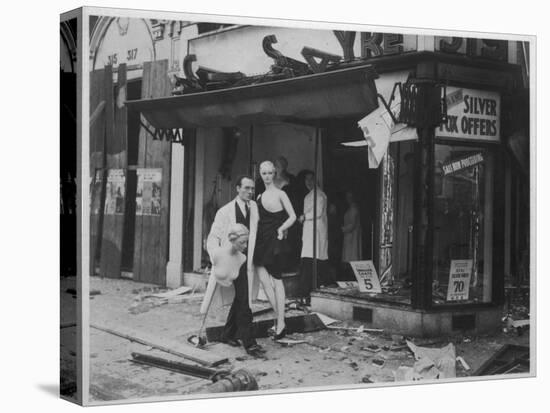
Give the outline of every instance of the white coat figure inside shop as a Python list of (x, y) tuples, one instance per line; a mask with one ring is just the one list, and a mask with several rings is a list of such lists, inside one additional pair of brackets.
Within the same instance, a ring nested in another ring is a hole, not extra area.
[[(213, 265), (203, 302), (200, 311), (206, 316), (217, 291), (222, 295), (222, 302), (232, 292), (227, 289), (234, 289), (234, 298), (227, 319), (222, 336), (222, 342), (235, 346), (242, 344), (248, 354), (260, 357), (263, 350), (256, 342), (252, 334), (251, 293), (255, 277), (252, 262), (259, 218), (258, 207), (252, 199), (254, 192), (254, 182), (251, 177), (243, 175), (236, 180), (237, 197), (217, 211), (214, 221), (207, 239), (207, 250)], [(242, 261), (237, 272), (235, 269), (235, 262)]]
[[(311, 291), (314, 287), (313, 285), (314, 235), (314, 218), (316, 221), (316, 251), (315, 258), (317, 262), (317, 287), (327, 282), (326, 278), (328, 275), (328, 232), (327, 209), (327, 196), (316, 183), (313, 171), (307, 171), (304, 175), (305, 182), (304, 183), (309, 192), (304, 199), (303, 215), (300, 216), (300, 221), (303, 225), (302, 238), (302, 246), (300, 270), (300, 282), (301, 296), (304, 303), (309, 305)], [(314, 211), (315, 191), (316, 193), (316, 212)]]
[(352, 261), (357, 261), (361, 260), (362, 242), (362, 235), (360, 217), (359, 208), (351, 191), (347, 191), (345, 195), (348, 207), (344, 215), (344, 218), (342, 230), (343, 234), (342, 257), (342, 261), (346, 263)]

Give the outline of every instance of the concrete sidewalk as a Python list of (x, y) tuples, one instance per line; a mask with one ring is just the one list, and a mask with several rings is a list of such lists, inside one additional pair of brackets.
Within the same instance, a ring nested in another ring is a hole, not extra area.
[[(307, 341), (307, 343), (285, 347), (267, 338), (257, 340), (266, 349), (266, 359), (255, 359), (247, 355), (244, 350), (219, 343), (208, 344), (205, 350), (228, 357), (229, 362), (219, 367), (225, 369), (246, 369), (254, 374), (261, 390), (278, 389), (312, 389), (318, 386), (353, 385), (365, 383), (393, 382), (395, 371), (401, 366), (411, 366), (415, 363), (412, 353), (407, 349), (392, 351), (382, 349), (392, 345), (392, 337), (383, 333), (353, 333), (343, 330), (325, 330), (306, 334), (294, 334), (288, 337)], [(140, 352), (185, 362), (180, 358), (171, 355), (92, 328), (90, 336), (91, 372), (91, 400), (104, 400), (185, 395), (199, 392), (209, 385), (209, 381), (131, 362), (131, 352)], [(92, 323), (129, 328), (165, 339), (176, 340), (185, 344), (189, 335), (198, 332), (202, 317), (199, 313), (200, 297), (175, 304), (160, 304), (161, 301), (143, 297), (160, 289), (155, 286), (124, 280), (103, 279), (91, 277), (90, 288), (101, 293), (91, 296), (90, 319)], [(518, 337), (501, 333), (494, 336), (474, 337), (442, 337), (432, 346), (441, 348), (450, 342), (455, 343), (457, 356), (462, 356), (472, 369), (467, 372), (457, 363), (457, 377), (467, 377), (505, 343), (528, 345), (528, 334)], [(207, 326), (223, 325), (228, 311), (227, 306), (209, 315)], [(359, 322), (337, 324), (352, 327), (360, 327)], [(367, 346), (377, 346), (381, 351), (374, 352), (366, 350)], [(263, 314), (260, 318), (272, 318), (272, 314)]]

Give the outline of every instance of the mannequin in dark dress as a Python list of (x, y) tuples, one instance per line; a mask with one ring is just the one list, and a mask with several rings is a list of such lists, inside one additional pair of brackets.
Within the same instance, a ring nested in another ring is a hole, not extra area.
[(284, 315), (285, 311), (285, 292), (282, 277), (284, 254), (285, 232), (296, 222), (296, 216), (288, 195), (274, 185), (273, 178), (275, 174), (275, 168), (272, 162), (266, 161), (260, 164), (260, 174), (265, 185), (266, 189), (258, 198), (259, 220), (253, 261), (258, 273), (261, 282), (268, 299), (272, 305), (277, 317), (275, 329), (275, 339), (279, 339), (285, 336), (286, 332)]

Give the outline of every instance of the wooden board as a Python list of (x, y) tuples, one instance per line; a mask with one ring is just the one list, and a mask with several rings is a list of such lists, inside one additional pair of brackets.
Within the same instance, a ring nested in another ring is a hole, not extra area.
[[(95, 121), (90, 127), (90, 176), (93, 184), (97, 172), (101, 179), (96, 186), (93, 186), (90, 194), (92, 207), (90, 218), (90, 274), (95, 274), (96, 261), (95, 259), (97, 251), (100, 246), (99, 241), (101, 237), (103, 214), (104, 185), (103, 176), (103, 152), (105, 127), (104, 104), (104, 94), (105, 90), (104, 86), (105, 70), (101, 69), (90, 73), (90, 116), (94, 113), (103, 102), (103, 107)], [(94, 210), (98, 211), (95, 214)]]
[(109, 333), (143, 345), (152, 347), (183, 358), (194, 361), (202, 365), (214, 367), (228, 361), (227, 357), (220, 356), (209, 351), (203, 350), (187, 345), (175, 340), (163, 339), (156, 335), (149, 333), (127, 329), (121, 327), (113, 328), (107, 326), (96, 324), (91, 324), (91, 327), (101, 331)]
[[(138, 166), (142, 168), (160, 168), (162, 172), (161, 201), (161, 210), (160, 215), (143, 216), (137, 215), (135, 227), (134, 272), (134, 280), (161, 285), (166, 285), (166, 266), (168, 258), (168, 244), (169, 230), (168, 225), (169, 209), (171, 142), (156, 140), (141, 127), (139, 138)], [(142, 87), (142, 98), (153, 98), (170, 96), (171, 87), (168, 76), (168, 60), (144, 63)], [(148, 123), (142, 116), (142, 123)]]
[[(324, 324), (316, 314), (307, 314), (305, 315), (296, 316), (286, 318), (285, 321), (288, 334), (297, 333), (305, 333), (323, 330), (326, 328)], [(252, 334), (253, 338), (265, 338), (269, 336), (268, 331), (274, 324), (274, 320), (272, 319), (258, 321), (253, 323)], [(207, 341), (212, 342), (221, 341), (224, 326), (208, 327), (206, 330)]]
[[(126, 95), (126, 63), (118, 66), (118, 73), (117, 96), (113, 95), (113, 88), (112, 77), (105, 79), (105, 97), (106, 145), (106, 160), (108, 169), (121, 169), (126, 170), (127, 148), (127, 109), (124, 103)], [(120, 278), (122, 240), (124, 228), (125, 213), (121, 214), (105, 214), (103, 220), (102, 241), (100, 267), (100, 274), (105, 277), (112, 278)], [(123, 204), (126, 205), (125, 198), (126, 191), (124, 191)]]

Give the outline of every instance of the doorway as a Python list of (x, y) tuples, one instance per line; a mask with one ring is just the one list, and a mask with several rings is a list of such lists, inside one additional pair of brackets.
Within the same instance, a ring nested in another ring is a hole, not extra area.
[[(343, 240), (341, 229), (349, 204), (346, 198), (346, 193), (351, 192), (359, 211), (360, 241), (358, 260), (371, 260), (376, 264), (378, 257), (378, 238), (380, 170), (369, 168), (367, 147), (363, 145), (364, 139), (361, 131), (354, 120), (332, 121), (322, 137), (324, 186), (327, 194), (329, 207), (329, 260), (334, 264), (342, 262)], [(337, 274), (339, 279), (356, 279), (346, 270), (347, 274)]]

